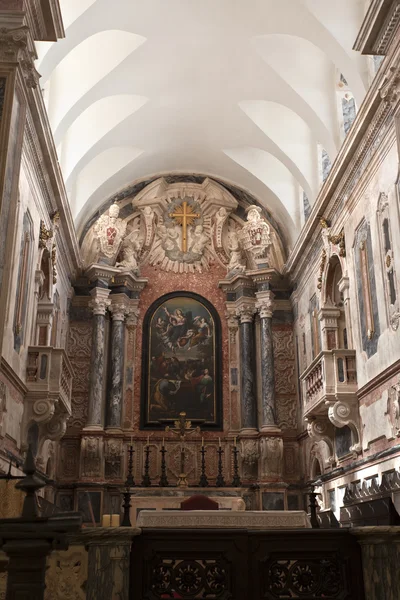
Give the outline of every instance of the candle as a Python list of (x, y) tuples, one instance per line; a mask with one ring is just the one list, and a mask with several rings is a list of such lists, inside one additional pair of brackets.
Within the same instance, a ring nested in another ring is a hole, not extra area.
[(218, 437), (219, 447), (221, 447), (221, 441), (220, 437)]
[(132, 448), (133, 442), (133, 436), (131, 436), (130, 444)]
[(163, 449), (165, 445), (165, 439), (163, 436), (162, 445)]
[(237, 442), (236, 441), (237, 439), (235, 435), (234, 440), (234, 446), (236, 449), (237, 446)]
[(202, 437), (202, 447), (204, 447), (204, 437)]
[(149, 446), (149, 436), (148, 434), (147, 441), (147, 446)]
[(111, 526), (114, 527), (119, 527), (120, 525), (120, 515), (118, 514), (113, 514), (115, 515), (111, 515)]

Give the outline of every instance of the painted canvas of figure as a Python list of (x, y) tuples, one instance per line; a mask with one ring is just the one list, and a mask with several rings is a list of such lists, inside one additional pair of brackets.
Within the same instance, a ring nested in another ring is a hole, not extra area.
[(204, 303), (190, 296), (183, 295), (169, 298), (157, 305), (148, 319), (147, 389), (146, 397), (147, 423), (177, 419), (180, 411), (185, 411), (188, 419), (204, 421), (215, 425), (217, 416), (216, 412), (216, 334), (215, 319)]

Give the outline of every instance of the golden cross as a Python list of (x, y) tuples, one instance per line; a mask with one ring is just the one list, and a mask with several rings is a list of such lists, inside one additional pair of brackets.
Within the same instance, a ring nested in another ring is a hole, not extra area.
[(178, 223), (182, 225), (182, 251), (185, 252), (187, 251), (187, 227), (193, 223), (195, 219), (202, 215), (193, 212), (193, 208), (189, 205), (187, 201), (183, 201), (181, 205), (181, 210), (170, 214), (169, 216), (175, 219)]
[(175, 420), (174, 423), (175, 427), (172, 428), (168, 426), (165, 429), (166, 432), (170, 432), (180, 437), (181, 441), (184, 441), (186, 437), (186, 434), (199, 433), (200, 431), (200, 427), (192, 428), (191, 425), (191, 421), (186, 419), (186, 412), (179, 412), (179, 420)]

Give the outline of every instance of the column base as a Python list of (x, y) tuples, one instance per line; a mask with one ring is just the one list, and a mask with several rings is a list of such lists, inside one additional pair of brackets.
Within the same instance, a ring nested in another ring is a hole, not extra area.
[(95, 432), (104, 431), (104, 427), (101, 425), (87, 425), (84, 429), (83, 427), (82, 433), (86, 433)]
[(278, 426), (274, 425), (263, 425), (260, 430), (260, 433), (272, 434), (277, 433), (275, 434), (280, 434), (283, 432), (282, 431)]
[(123, 435), (123, 433), (122, 428), (113, 426), (106, 426), (105, 431), (108, 434), (114, 434)]
[(258, 434), (258, 429), (256, 428), (244, 428), (240, 430), (239, 436), (242, 437), (253, 437)]

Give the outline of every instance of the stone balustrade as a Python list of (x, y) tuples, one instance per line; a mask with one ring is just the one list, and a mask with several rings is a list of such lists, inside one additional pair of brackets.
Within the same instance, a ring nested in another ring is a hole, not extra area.
[(327, 413), (326, 404), (340, 400), (353, 400), (357, 391), (357, 379), (355, 350), (337, 349), (320, 352), (317, 356), (301, 376), (303, 389), (304, 411), (305, 417)]
[(26, 375), (26, 384), (28, 389), (27, 397), (35, 400), (41, 397), (54, 397), (60, 403), (66, 412), (71, 413), (71, 401), (73, 370), (66, 353), (64, 349), (47, 346), (32, 346), (28, 348), (28, 357)]

